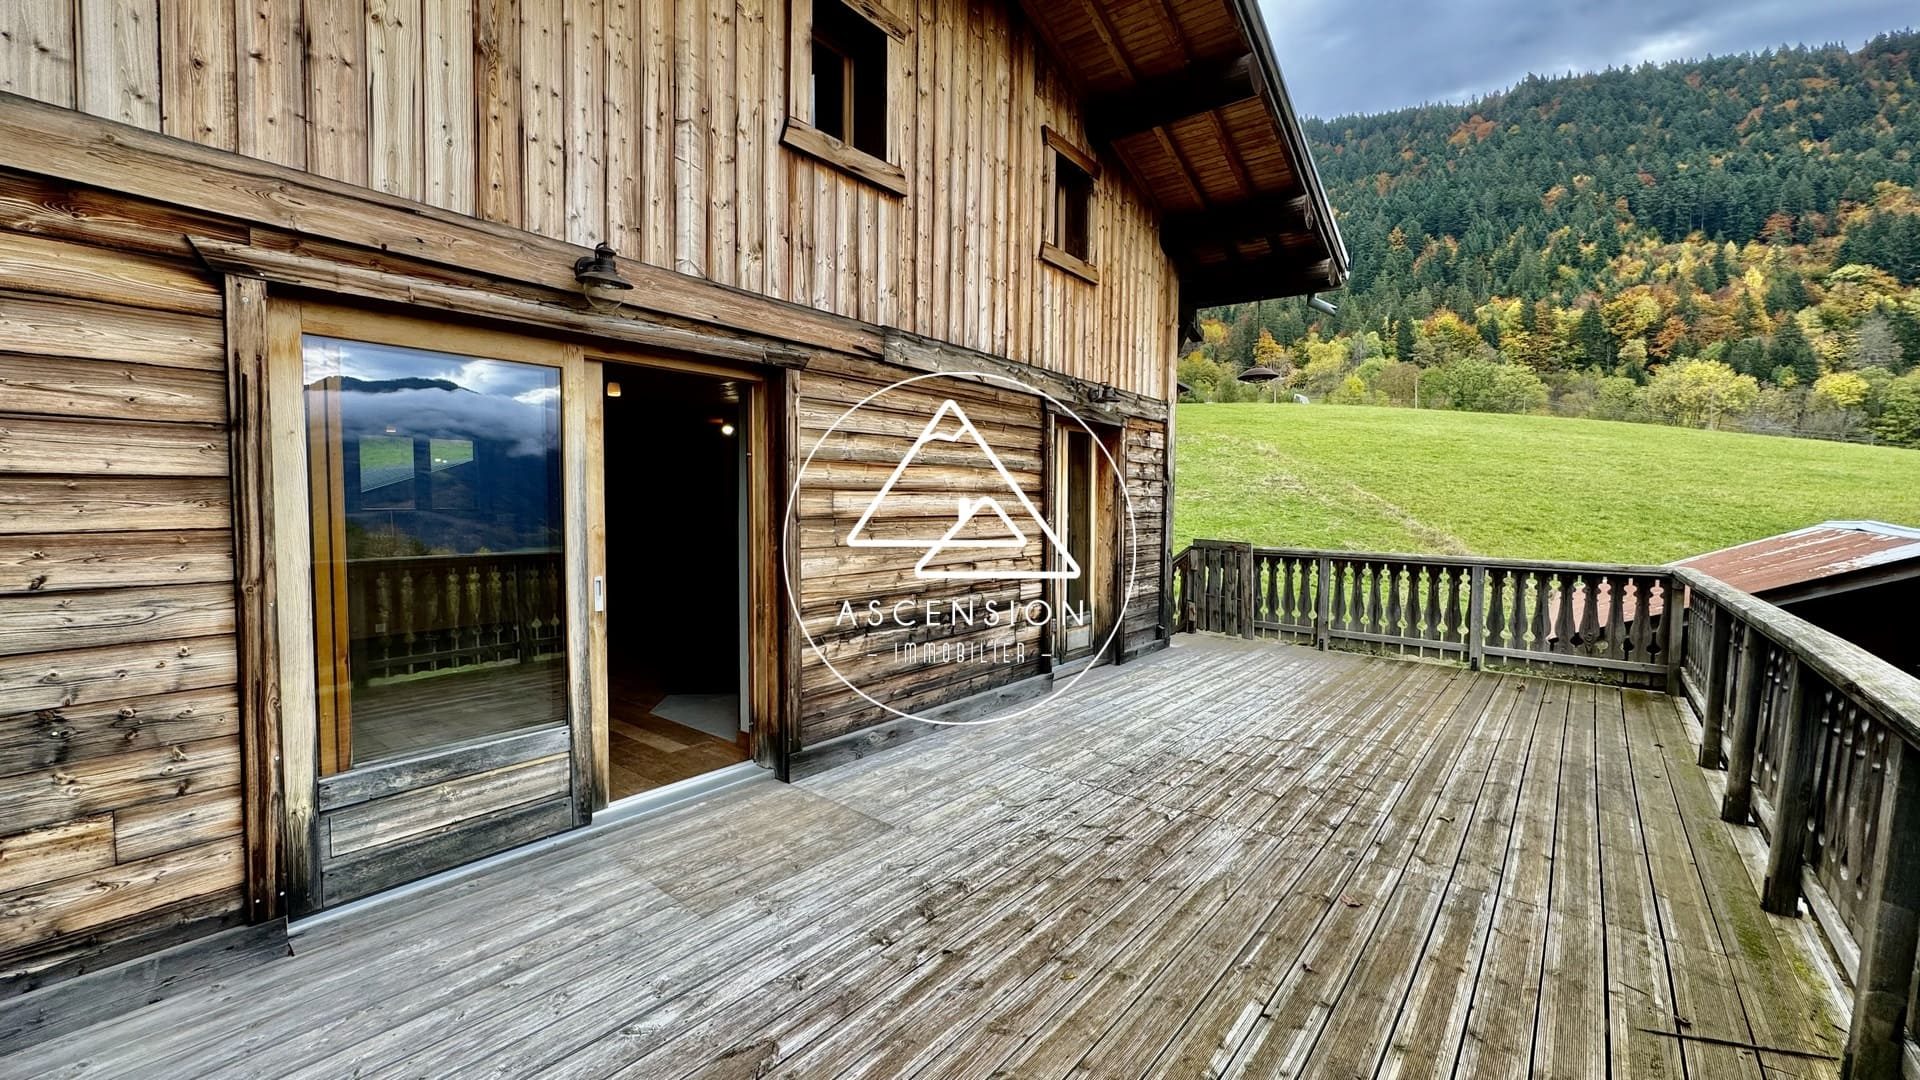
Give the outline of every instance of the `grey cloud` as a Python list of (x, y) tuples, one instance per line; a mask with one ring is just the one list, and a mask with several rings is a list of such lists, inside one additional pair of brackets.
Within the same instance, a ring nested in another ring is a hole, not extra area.
[(1765, 49), (1783, 44), (1844, 42), (1856, 47), (1876, 34), (1905, 27), (1915, 19), (1911, 1), (1837, 0), (1812, 6), (1798, 0), (1695, 0), (1682, 4), (1631, 2), (1627, 0), (1466, 0), (1445, 4), (1417, 5), (1385, 0), (1260, 0), (1294, 105), (1305, 115), (1328, 117), (1357, 112), (1378, 112), (1426, 102), (1460, 101), (1508, 86), (1531, 73), (1546, 75)]

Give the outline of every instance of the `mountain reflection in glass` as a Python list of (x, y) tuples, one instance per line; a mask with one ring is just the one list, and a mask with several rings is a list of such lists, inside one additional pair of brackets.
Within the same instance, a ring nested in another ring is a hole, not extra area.
[(560, 374), (557, 368), (308, 335), (303, 341), (313, 522), (321, 771), (327, 774), (565, 719), (564, 590), (560, 426)]

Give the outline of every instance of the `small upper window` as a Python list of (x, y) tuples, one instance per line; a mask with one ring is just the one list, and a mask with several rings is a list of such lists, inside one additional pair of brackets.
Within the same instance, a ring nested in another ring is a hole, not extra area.
[(884, 161), (888, 155), (887, 108), (888, 86), (887, 33), (839, 0), (814, 0), (811, 52), (812, 80), (812, 126), (822, 133)]
[(1056, 149), (1054, 167), (1053, 239), (1055, 244), (1065, 253), (1085, 262), (1091, 262), (1090, 234), (1091, 211), (1094, 189), (1094, 180), (1087, 170), (1067, 154)]

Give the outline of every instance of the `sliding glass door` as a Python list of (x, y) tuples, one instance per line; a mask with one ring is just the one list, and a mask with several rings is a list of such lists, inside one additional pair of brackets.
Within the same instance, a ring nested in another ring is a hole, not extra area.
[(308, 425), (319, 717), (319, 772), (326, 775), (530, 728), (564, 725), (567, 705), (560, 370), (552, 367), (306, 334), (301, 344)]
[(582, 824), (593, 806), (591, 701), (588, 689), (584, 359), (578, 347), (529, 335), (373, 313), (289, 299), (269, 306), (274, 538), (282, 697), (281, 730), (292, 913), (304, 915)]

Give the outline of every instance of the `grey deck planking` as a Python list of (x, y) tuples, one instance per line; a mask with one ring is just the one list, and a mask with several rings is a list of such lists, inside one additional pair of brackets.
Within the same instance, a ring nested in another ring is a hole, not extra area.
[(297, 955), (0, 1059), (0, 1075), (67, 1076), (790, 1076), (1661, 1075), (1694, 1077), (1833, 1074), (1831, 1063), (1676, 1040), (1681, 1032), (1836, 1054), (1840, 1032), (1796, 965), (1795, 942), (1763, 912), (1700, 774), (1687, 763), (1679, 714), (1659, 695), (1206, 636), (1138, 664), (1099, 671), (1069, 695), (1010, 723), (948, 732), (786, 787), (750, 785), (329, 924), (295, 939)]

